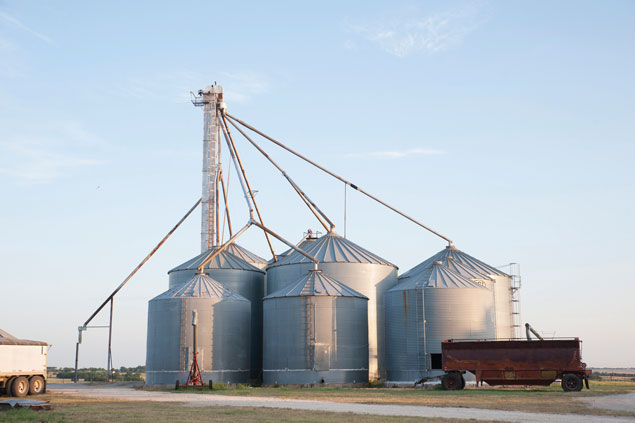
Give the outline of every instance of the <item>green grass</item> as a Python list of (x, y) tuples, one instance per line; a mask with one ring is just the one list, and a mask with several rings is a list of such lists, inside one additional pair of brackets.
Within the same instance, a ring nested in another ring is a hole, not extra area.
[(326, 423), (379, 423), (383, 422), (396, 423), (412, 423), (416, 422), (429, 423), (435, 422), (444, 423), (465, 423), (471, 420), (380, 416), (312, 411), (266, 408), (214, 406), (194, 407), (178, 403), (146, 402), (101, 400), (64, 396), (60, 394), (45, 394), (42, 399), (50, 400), (53, 405), (53, 411), (13, 410), (0, 412), (0, 422), (10, 422), (73, 423), (78, 422), (111, 423), (146, 423), (169, 422), (190, 423), (213, 422), (239, 423), (256, 421), (266, 423), (281, 422)]
[(305, 388), (289, 387), (227, 387), (217, 390), (186, 388), (175, 392), (241, 396), (248, 397), (253, 396), (363, 403), (368, 404), (395, 404), (422, 405), (442, 407), (467, 407), (531, 412), (634, 416), (635, 413), (623, 412), (592, 408), (576, 399), (581, 397), (621, 394), (635, 391), (635, 382), (592, 382), (590, 390), (584, 389), (580, 392), (567, 393), (562, 390), (559, 384), (553, 384), (548, 387), (493, 387), (472, 387), (459, 391), (445, 391), (440, 389), (402, 388), (364, 388), (318, 387)]

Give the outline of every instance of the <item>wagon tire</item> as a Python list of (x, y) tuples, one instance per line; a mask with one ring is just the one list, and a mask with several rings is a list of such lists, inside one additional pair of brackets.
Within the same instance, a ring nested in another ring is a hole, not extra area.
[(462, 376), (457, 373), (448, 373), (443, 376), (441, 383), (443, 390), (458, 390), (462, 389), (462, 381), (461, 383)]
[(461, 380), (461, 385), (459, 389), (464, 389), (466, 385), (466, 383), (465, 379), (462, 374), (460, 378)]
[(45, 387), (45, 381), (43, 377), (39, 376), (34, 376), (30, 379), (29, 384), (29, 394), (32, 395), (37, 395), (45, 393), (46, 388)]
[(175, 385), (175, 390), (178, 390), (179, 388), (179, 384), (180, 386), (179, 380), (176, 380)]
[(573, 373), (568, 373), (563, 375), (561, 383), (562, 389), (566, 392), (577, 392), (582, 390), (583, 384), (582, 379), (577, 375)]
[(27, 378), (23, 376), (19, 376), (14, 380), (12, 384), (11, 389), (12, 396), (17, 397), (22, 397), (26, 396), (29, 392), (29, 382)]
[(10, 396), (8, 397), (12, 396), (11, 389), (12, 384), (15, 379), (15, 377), (10, 377), (5, 384), (5, 395)]
[(587, 377), (585, 377), (584, 380), (585, 385), (587, 390), (590, 389), (589, 386), (589, 378)]

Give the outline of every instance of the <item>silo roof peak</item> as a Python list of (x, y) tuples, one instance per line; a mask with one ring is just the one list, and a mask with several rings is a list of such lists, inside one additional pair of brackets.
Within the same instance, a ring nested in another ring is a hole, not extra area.
[[(370, 252), (346, 238), (340, 236), (330, 231), (329, 233), (302, 247), (305, 252), (323, 263), (368, 263), (386, 265), (396, 267), (396, 266), (373, 253)], [(287, 256), (276, 262), (270, 264), (270, 268), (276, 266), (281, 265), (301, 263), (311, 263), (311, 260), (297, 251), (293, 251)]]
[(453, 259), (454, 263), (458, 263), (484, 276), (499, 276), (510, 277), (509, 275), (496, 268), (485, 263), (460, 250), (453, 246), (449, 246), (420, 263), (399, 277), (404, 278), (417, 274), (426, 270), (435, 264), (436, 261), (444, 261), (449, 258)]
[(248, 301), (247, 299), (233, 292), (225, 287), (217, 281), (205, 274), (196, 274), (189, 280), (183, 284), (171, 289), (154, 298), (157, 299), (180, 298), (208, 298), (222, 300), (232, 298), (230, 299)]
[(440, 263), (436, 262), (423, 271), (412, 275), (399, 278), (401, 282), (389, 291), (406, 290), (428, 288), (478, 288), (487, 289), (481, 285), (463, 276)]
[[(228, 246), (225, 250), (221, 251), (212, 261), (205, 266), (205, 269), (225, 269), (248, 270), (264, 273), (264, 272), (241, 258), (227, 250), (232, 246)], [(176, 271), (189, 270), (195, 270), (212, 254), (216, 251), (218, 247), (215, 247), (195, 257), (168, 271), (168, 274)]]
[(286, 297), (309, 296), (325, 296), (348, 297), (357, 297), (367, 299), (367, 297), (324, 273), (321, 269), (311, 269), (306, 274), (296, 281), (281, 289), (265, 297), (264, 299)]
[(235, 256), (240, 258), (249, 263), (266, 263), (268, 261), (247, 249), (236, 243), (232, 242), (233, 243), (229, 244), (225, 250)]

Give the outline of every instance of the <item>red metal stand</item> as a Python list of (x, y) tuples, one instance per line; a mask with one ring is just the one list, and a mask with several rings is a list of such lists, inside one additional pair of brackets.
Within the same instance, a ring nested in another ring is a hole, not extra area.
[(189, 373), (187, 383), (183, 386), (206, 386), (202, 380), (197, 358), (198, 353), (195, 351), (193, 354), (193, 361)]

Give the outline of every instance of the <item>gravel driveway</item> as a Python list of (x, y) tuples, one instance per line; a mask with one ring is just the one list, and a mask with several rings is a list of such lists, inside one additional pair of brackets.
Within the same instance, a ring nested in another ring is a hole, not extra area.
[(635, 418), (626, 418), (564, 414), (545, 414), (469, 408), (374, 404), (342, 403), (319, 401), (287, 399), (264, 397), (247, 397), (204, 394), (189, 394), (136, 390), (131, 385), (89, 385), (80, 383), (78, 384), (49, 384), (48, 389), (52, 392), (80, 396), (107, 399), (117, 399), (139, 401), (178, 402), (197, 407), (210, 406), (262, 407), (347, 413), (400, 416), (470, 419), (494, 421), (506, 421), (524, 423), (551, 422), (574, 423), (635, 423)]
[(614, 410), (635, 412), (635, 393), (630, 393), (628, 394), (594, 397), (578, 398), (578, 400), (584, 402), (593, 407)]

